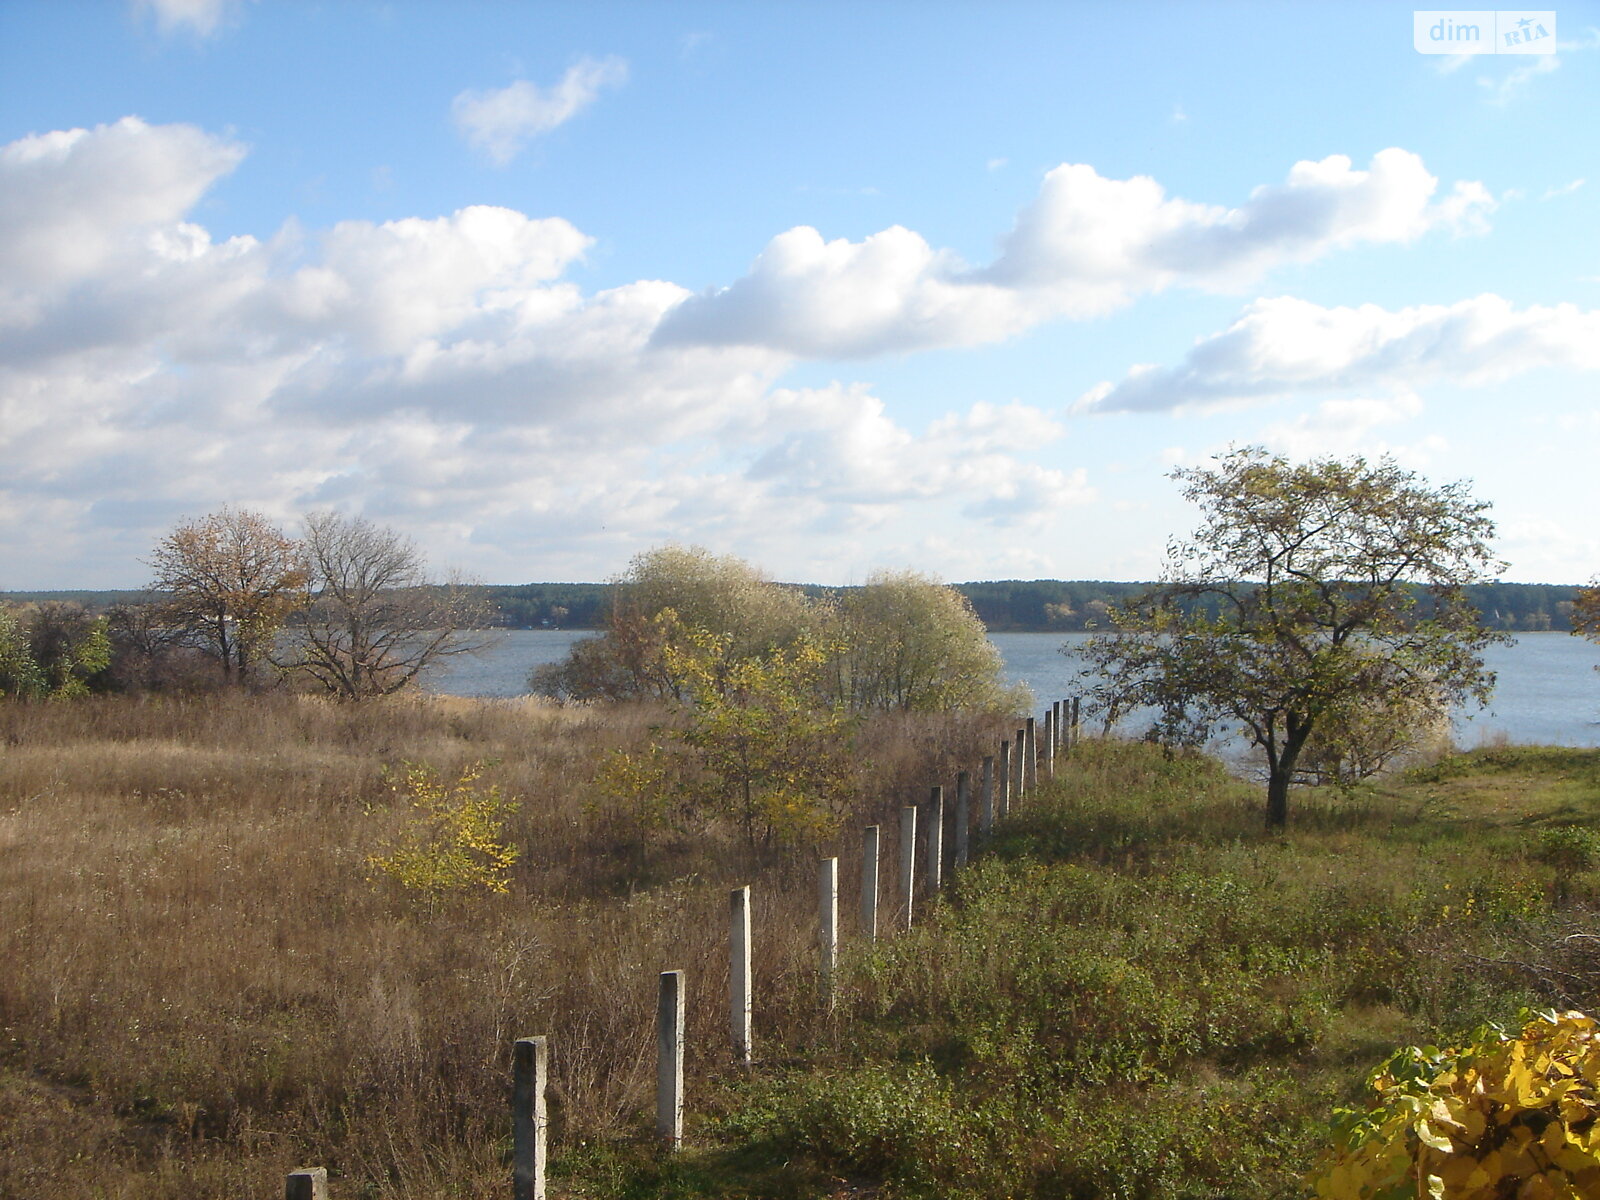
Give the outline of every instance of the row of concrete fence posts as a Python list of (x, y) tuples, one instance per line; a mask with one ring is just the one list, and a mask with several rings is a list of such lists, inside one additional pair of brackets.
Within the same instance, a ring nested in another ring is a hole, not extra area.
[[(513, 1145), (513, 1200), (546, 1200), (548, 1037), (521, 1038), (514, 1043), (512, 1105)], [(685, 1031), (685, 971), (677, 970), (660, 973), (658, 1003), (657, 1134), (670, 1151), (681, 1147), (683, 1132)], [(980, 836), (988, 840), (998, 819), (1007, 817), (1039, 782), (1035, 718), (1028, 717), (1013, 741), (1001, 740), (998, 756), (983, 757), (977, 813)], [(753, 1062), (751, 888), (747, 885), (730, 891), (729, 978), (730, 1033), (735, 1061), (744, 1066)], [(838, 961), (838, 858), (822, 859), (819, 871), (820, 990), (823, 1005), (831, 1011), (835, 1004)], [(879, 922), (881, 827), (875, 824), (863, 830), (860, 927), (867, 942), (876, 941)], [(1047, 778), (1054, 778), (1056, 753), (1069, 754), (1080, 737), (1080, 700), (1055, 701), (1044, 716), (1044, 765)], [(899, 883), (903, 928), (912, 927), (916, 886), (917, 805), (906, 805), (901, 811)], [(942, 786), (931, 788), (929, 821), (925, 836), (927, 882), (924, 889), (931, 895), (942, 887), (945, 810)], [(973, 797), (970, 772), (958, 772), (955, 809), (954, 862), (958, 868), (969, 863)], [(328, 1200), (328, 1176), (325, 1168), (305, 1168), (286, 1176), (285, 1200)]]
[(821, 861), (819, 873), (819, 917), (820, 971), (822, 1002), (825, 1009), (832, 1012), (835, 1002), (835, 979), (838, 949), (838, 857), (831, 857)]
[(959, 771), (957, 777), (956, 822), (953, 865), (958, 869), (965, 867), (969, 860), (970, 852), (971, 790), (971, 780), (969, 771)]
[(658, 1055), (656, 1132), (668, 1150), (676, 1151), (682, 1144), (685, 1031), (685, 972), (680, 969), (660, 973), (658, 1004)]
[(729, 1010), (731, 1039), (735, 1061), (747, 1067), (753, 1060), (752, 1022), (751, 889), (746, 885), (732, 890), (730, 894), (730, 951)]
[(903, 908), (902, 922), (905, 929), (912, 927), (915, 889), (915, 850), (917, 829), (917, 809), (914, 804), (902, 807), (900, 835), (900, 897)]
[(877, 936), (878, 916), (880, 845), (882, 829), (877, 825), (866, 827), (863, 837), (861, 892), (861, 921), (862, 933), (868, 942), (875, 942)]
[(549, 1061), (547, 1036), (520, 1038), (514, 1043), (512, 1112), (513, 1140), (513, 1200), (546, 1200), (547, 1134), (548, 1122), (546, 1100)]

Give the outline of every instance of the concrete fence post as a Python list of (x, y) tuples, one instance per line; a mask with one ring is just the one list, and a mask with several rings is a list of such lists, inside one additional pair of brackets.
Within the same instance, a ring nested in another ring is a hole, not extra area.
[(980, 836), (986, 840), (993, 834), (995, 812), (995, 757), (991, 755), (983, 758), (982, 766), (980, 804)]
[(1025, 726), (1017, 729), (1014, 744), (1012, 777), (1013, 781), (1012, 792), (1012, 808), (1018, 807), (1029, 789), (1029, 776), (1026, 765), (1028, 745), (1027, 730)]
[(1065, 747), (1062, 728), (1062, 710), (1063, 706), (1061, 700), (1055, 700), (1052, 705), (1053, 723), (1052, 727), (1054, 739), (1053, 749), (1058, 752), (1063, 751)]
[(748, 1066), (753, 1059), (752, 1014), (753, 1009), (752, 980), (751, 888), (747, 885), (730, 890), (729, 962), (729, 1004), (730, 1032), (735, 1062)]
[(1071, 738), (1075, 747), (1081, 737), (1080, 719), (1081, 721), (1080, 705), (1081, 697), (1074, 697), (1071, 702), (1072, 713), (1071, 718)]
[(1012, 798), (1011, 743), (1003, 739), (1000, 746), (998, 792), (998, 816), (1003, 819), (1009, 814)]
[(328, 1200), (328, 1174), (324, 1167), (298, 1169), (286, 1176), (284, 1196), (286, 1200)]
[(965, 867), (969, 861), (970, 847), (971, 803), (971, 782), (970, 771), (960, 771), (957, 777), (957, 792), (955, 820), (954, 866), (959, 869)]
[(865, 828), (863, 835), (861, 888), (861, 921), (862, 931), (868, 942), (875, 942), (877, 936), (881, 829), (877, 824)]
[(1030, 715), (1025, 722), (1025, 738), (1026, 742), (1025, 761), (1026, 789), (1030, 794), (1038, 788), (1038, 751), (1036, 739), (1036, 719)]
[(1043, 751), (1046, 779), (1054, 780), (1055, 773), (1055, 738), (1054, 709), (1045, 711), (1044, 718)]
[(658, 1056), (656, 1132), (668, 1149), (675, 1151), (681, 1147), (682, 1139), (684, 1061), (685, 971), (675, 970), (661, 973), (659, 977), (658, 1010)]
[(513, 1200), (546, 1200), (547, 1135), (548, 1037), (538, 1036), (518, 1039), (514, 1044), (512, 1114), (513, 1136)]
[(943, 833), (945, 806), (942, 786), (932, 786), (930, 795), (929, 820), (926, 836), (927, 874), (926, 892), (931, 897), (942, 888)]
[(912, 927), (915, 890), (915, 859), (917, 824), (917, 808), (913, 805), (902, 807), (900, 833), (900, 896), (903, 907), (903, 927), (908, 930)]
[(821, 861), (819, 872), (819, 917), (820, 973), (823, 1003), (826, 1010), (832, 1011), (835, 1001), (835, 980), (838, 946), (838, 857), (831, 857)]

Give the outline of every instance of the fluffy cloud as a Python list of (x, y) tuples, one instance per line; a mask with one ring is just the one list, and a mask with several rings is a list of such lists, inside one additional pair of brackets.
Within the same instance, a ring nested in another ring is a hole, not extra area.
[(1440, 379), (1471, 385), (1498, 381), (1541, 367), (1600, 370), (1600, 311), (1584, 311), (1571, 304), (1518, 308), (1499, 296), (1486, 294), (1448, 306), (1417, 306), (1393, 311), (1374, 305), (1329, 308), (1286, 296), (1255, 301), (1229, 329), (1198, 342), (1178, 367), (1136, 367), (1120, 384), (1103, 383), (1080, 399), (1078, 407), (1086, 411), (1150, 411), (1274, 398), (1301, 391), (1413, 387)]
[(686, 533), (760, 556), (764, 545), (793, 551), (800, 536), (826, 530), (842, 545), (905, 520), (911, 506), (943, 505), (956, 518), (992, 524), (1035, 523), (1091, 494), (1083, 474), (1040, 467), (1026, 455), (1063, 432), (1050, 416), (1024, 406), (980, 403), (916, 431), (901, 426), (865, 388), (772, 389), (793, 357), (771, 346), (663, 341), (657, 331), (690, 295), (672, 282), (644, 280), (589, 294), (565, 277), (591, 241), (569, 223), (481, 205), (438, 218), (343, 222), (319, 233), (288, 226), (269, 237), (215, 241), (190, 215), (207, 188), (239, 163), (244, 148), (189, 127), (129, 121), (24, 139), (0, 149), (0, 505), (17, 526), (52, 531), (17, 541), (9, 583), (138, 583), (136, 557), (176, 520), (232, 501), (287, 521), (308, 508), (335, 505), (403, 526), (443, 559), (471, 555), (477, 569), (502, 579), (560, 571), (593, 575), (596, 556), (618, 562), (639, 545)]
[(612, 56), (601, 59), (584, 58), (572, 66), (555, 85), (545, 89), (521, 79), (502, 89), (462, 91), (452, 102), (452, 114), (459, 130), (473, 146), (486, 152), (499, 165), (510, 163), (530, 139), (559, 127), (596, 100), (603, 88), (621, 85), (627, 79), (627, 65), (623, 59)]
[(1174, 285), (1226, 291), (1253, 281), (1279, 264), (1309, 261), (1348, 244), (1407, 242), (1435, 229), (1478, 230), (1494, 203), (1480, 183), (1459, 183), (1437, 201), (1438, 182), (1412, 152), (1388, 148), (1360, 171), (1344, 155), (1295, 164), (1284, 184), (1258, 188), (1244, 204), (1229, 209), (1171, 197), (1151, 178), (1106, 179), (1088, 165), (1066, 164), (1048, 172), (1037, 199), (1022, 212), (993, 264), (975, 269), (904, 228), (894, 227), (857, 242), (827, 241), (809, 226), (790, 230), (771, 240), (748, 274), (731, 285), (689, 299), (662, 324), (662, 342), (761, 345), (802, 356), (845, 358), (928, 347), (977, 344), (1005, 338), (1049, 318), (1094, 316)]
[(203, 38), (208, 37), (217, 32), (230, 5), (229, 0), (132, 0), (135, 14), (152, 16), (160, 32), (167, 35), (186, 29)]

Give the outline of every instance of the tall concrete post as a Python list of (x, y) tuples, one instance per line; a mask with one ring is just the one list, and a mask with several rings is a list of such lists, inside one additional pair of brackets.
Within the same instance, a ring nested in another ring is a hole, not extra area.
[(675, 970), (661, 973), (659, 977), (658, 1010), (658, 1056), (656, 1133), (670, 1151), (680, 1149), (682, 1141), (685, 1001), (685, 971)]
[(835, 980), (838, 946), (838, 858), (831, 857), (821, 861), (819, 872), (819, 938), (821, 987), (824, 1007), (829, 1011), (833, 1010), (835, 998)]
[(957, 792), (955, 822), (954, 867), (959, 868), (965, 867), (969, 861), (971, 813), (971, 782), (970, 771), (960, 771), (957, 777)]
[(1026, 748), (1025, 757), (1026, 789), (1030, 794), (1038, 788), (1038, 754), (1036, 738), (1036, 719), (1030, 715), (1025, 722), (1025, 732)]
[(900, 831), (900, 897), (903, 908), (903, 928), (910, 929), (913, 921), (915, 890), (915, 859), (917, 824), (917, 808), (913, 805), (902, 807)]
[(926, 892), (931, 897), (942, 888), (943, 831), (945, 806), (942, 786), (932, 786), (929, 807), (929, 821), (926, 834), (927, 874)]
[(1011, 744), (1008, 740), (1002, 740), (1000, 747), (998, 791), (998, 816), (1003, 819), (1009, 814), (1012, 802)]
[(749, 1065), (753, 1058), (752, 1019), (753, 1006), (752, 977), (751, 888), (747, 885), (730, 891), (729, 963), (729, 1005), (730, 1033), (735, 1061), (742, 1065)]
[(1063, 706), (1061, 700), (1057, 700), (1052, 703), (1054, 748), (1058, 752), (1064, 749), (1065, 743), (1062, 734), (1062, 710)]
[(296, 1170), (285, 1177), (285, 1200), (328, 1200), (328, 1178), (326, 1169), (320, 1167)]
[(994, 756), (984, 756), (982, 766), (980, 812), (980, 836), (986, 840), (992, 835), (995, 816), (995, 787), (996, 777)]
[(1013, 776), (1012, 799), (1012, 806), (1017, 808), (1030, 788), (1030, 777), (1027, 768), (1028, 746), (1029, 742), (1026, 725), (1017, 730), (1014, 744), (1012, 778)]
[(861, 891), (861, 921), (862, 931), (869, 943), (876, 940), (878, 923), (879, 877), (881, 830), (879, 825), (874, 825), (866, 828), (863, 834)]
[(539, 1036), (518, 1039), (514, 1044), (512, 1114), (513, 1136), (513, 1200), (546, 1200), (547, 1135), (548, 1037)]
[(1055, 773), (1055, 742), (1054, 709), (1046, 710), (1044, 715), (1043, 752), (1046, 778), (1053, 781)]

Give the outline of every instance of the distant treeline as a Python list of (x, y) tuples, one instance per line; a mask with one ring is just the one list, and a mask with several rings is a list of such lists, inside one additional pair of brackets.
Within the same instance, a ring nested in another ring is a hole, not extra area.
[[(969, 601), (990, 632), (1067, 632), (1109, 628), (1108, 609), (1147, 588), (1149, 584), (1096, 581), (1019, 580), (953, 584)], [(477, 589), (499, 613), (499, 625), (509, 628), (599, 629), (605, 625), (614, 585), (605, 583), (534, 583), (521, 585), (480, 585)], [(1576, 585), (1494, 583), (1468, 587), (1467, 594), (1493, 628), (1511, 631), (1568, 631)], [(0, 602), (19, 603), (57, 601), (81, 604), (95, 611), (121, 603), (142, 603), (152, 598), (148, 591), (69, 591), (0, 592)], [(843, 590), (814, 585), (795, 585), (812, 597)]]
[[(1064, 632), (1109, 628), (1108, 610), (1151, 586), (1143, 583), (1041, 580), (977, 582), (952, 585), (967, 597), (990, 632)], [(612, 584), (550, 584), (486, 587), (484, 591), (508, 628), (601, 628), (609, 610)], [(1570, 585), (1496, 583), (1467, 588), (1469, 597), (1493, 628), (1514, 631), (1569, 631), (1572, 603), (1578, 587)], [(812, 585), (797, 585), (811, 597), (841, 590)]]

